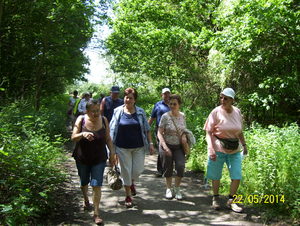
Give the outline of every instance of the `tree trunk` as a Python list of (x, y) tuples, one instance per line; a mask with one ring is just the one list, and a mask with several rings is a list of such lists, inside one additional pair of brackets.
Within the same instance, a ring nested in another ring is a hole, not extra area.
[(42, 76), (42, 70), (44, 65), (45, 57), (46, 59), (46, 54), (48, 46), (48, 42), (51, 25), (51, 20), (48, 20), (47, 30), (46, 31), (45, 38), (43, 44), (43, 51), (40, 62), (39, 66), (36, 73), (36, 88), (35, 105), (35, 111), (39, 111), (40, 105), (41, 90), (42, 84), (41, 78)]

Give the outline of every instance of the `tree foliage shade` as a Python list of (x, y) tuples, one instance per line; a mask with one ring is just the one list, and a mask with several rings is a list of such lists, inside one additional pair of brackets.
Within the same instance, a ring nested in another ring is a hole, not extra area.
[(126, 79), (133, 77), (135, 81), (148, 77), (154, 79), (172, 88), (173, 92), (182, 94), (188, 106), (193, 106), (198, 104), (211, 107), (216, 103), (218, 95), (222, 89), (229, 86), (235, 89), (239, 106), (244, 113), (249, 124), (255, 120), (265, 124), (277, 123), (281, 125), (285, 123), (299, 120), (299, 108), (296, 101), (299, 95), (299, 49), (300, 29), (299, 18), (300, 6), (295, 1), (287, 0), (283, 1), (275, 0), (237, 0), (217, 1), (213, 0), (201, 1), (194, 1), (188, 0), (180, 1), (162, 0), (164, 1), (121, 0), (114, 8), (115, 15), (111, 22), (113, 31), (106, 41), (107, 55), (113, 58), (112, 69)]
[[(1, 20), (0, 27), (0, 78), (1, 89), (6, 92), (1, 92), (1, 99), (10, 98), (19, 99), (20, 97), (27, 98), (34, 96), (36, 103), (36, 110), (39, 110), (40, 96), (45, 96), (52, 92), (62, 93), (65, 86), (77, 80), (84, 80), (84, 74), (88, 72), (88, 59), (83, 52), (92, 36), (94, 31), (93, 25), (100, 22), (105, 18), (105, 11), (100, 11), (92, 1), (79, 0), (72, 0), (56, 1), (52, 0), (34, 1), (26, 1), (18, 0), (6, 1), (2, 0), (0, 7), (0, 16)], [(102, 0), (98, 5), (101, 10), (107, 4)]]

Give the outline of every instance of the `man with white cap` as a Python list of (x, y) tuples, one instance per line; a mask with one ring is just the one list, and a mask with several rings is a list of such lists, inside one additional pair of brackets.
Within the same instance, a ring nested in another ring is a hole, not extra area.
[(100, 112), (101, 116), (103, 114), (107, 119), (109, 123), (111, 121), (114, 109), (124, 104), (124, 100), (119, 98), (120, 94), (120, 90), (118, 86), (113, 86), (111, 87), (110, 96), (103, 98), (100, 105)]
[[(150, 127), (156, 118), (155, 136), (157, 143), (157, 147), (159, 147), (159, 140), (157, 136), (158, 128), (159, 123), (162, 115), (165, 113), (170, 111), (168, 104), (169, 97), (171, 93), (169, 88), (164, 88), (161, 94), (162, 100), (157, 102), (153, 108), (152, 113), (148, 121)], [(161, 162), (159, 153), (158, 152), (157, 167), (157, 171), (156, 175), (159, 177), (161, 177), (163, 173), (163, 168)]]

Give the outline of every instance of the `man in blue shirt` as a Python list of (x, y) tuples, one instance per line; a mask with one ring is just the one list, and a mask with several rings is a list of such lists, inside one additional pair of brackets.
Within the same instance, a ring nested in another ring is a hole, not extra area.
[[(156, 118), (155, 136), (157, 143), (157, 147), (159, 147), (159, 140), (157, 136), (158, 128), (161, 117), (163, 114), (170, 111), (170, 109), (168, 105), (169, 97), (171, 93), (169, 88), (164, 88), (161, 95), (162, 99), (161, 101), (157, 102), (153, 108), (152, 113), (148, 121), (149, 125), (151, 126), (151, 125), (154, 121)], [(158, 152), (157, 167), (157, 171), (159, 171), (155, 174), (159, 177), (161, 177), (163, 174), (163, 168), (160, 160), (160, 156)]]
[(118, 86), (112, 86), (110, 94), (110, 96), (108, 96), (102, 99), (100, 106), (100, 112), (101, 116), (103, 114), (107, 119), (109, 123), (111, 121), (114, 109), (124, 104), (124, 100), (119, 98), (120, 94), (120, 90)]

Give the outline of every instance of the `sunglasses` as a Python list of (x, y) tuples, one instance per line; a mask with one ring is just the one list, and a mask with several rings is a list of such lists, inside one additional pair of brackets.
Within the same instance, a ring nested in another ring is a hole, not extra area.
[(169, 105), (171, 105), (172, 107), (172, 105), (176, 106), (178, 104), (176, 103), (169, 103)]
[(221, 101), (223, 98), (225, 101), (229, 99), (226, 97), (220, 96)]

